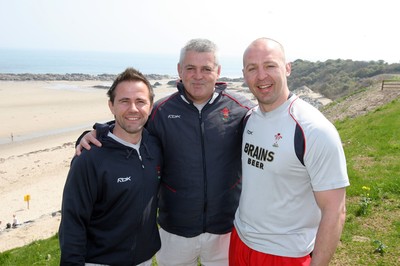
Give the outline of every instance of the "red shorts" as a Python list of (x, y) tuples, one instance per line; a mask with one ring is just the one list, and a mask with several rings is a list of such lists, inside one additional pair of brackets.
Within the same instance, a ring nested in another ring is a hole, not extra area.
[(250, 248), (243, 243), (239, 237), (237, 233), (235, 228), (233, 228), (231, 236), (229, 252), (229, 265), (232, 266), (267, 265), (270, 266), (308, 266), (311, 262), (311, 256), (309, 255), (299, 258), (285, 257), (268, 254), (256, 251)]

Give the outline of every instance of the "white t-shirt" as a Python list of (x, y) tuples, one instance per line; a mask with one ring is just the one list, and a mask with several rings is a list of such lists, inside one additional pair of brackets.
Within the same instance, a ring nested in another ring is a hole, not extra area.
[[(242, 192), (234, 223), (240, 238), (248, 246), (253, 249), (264, 253), (289, 257), (302, 257), (313, 251), (316, 234), (321, 217), (320, 210), (315, 201), (313, 191), (322, 191), (349, 186), (345, 158), (340, 138), (336, 129), (319, 111), (294, 95), (282, 105), (273, 111), (264, 113), (256, 106), (247, 122), (243, 135), (242, 154), (243, 177)], [(295, 136), (304, 138), (304, 156), (300, 155), (304, 160), (304, 166), (296, 155), (295, 142)]]

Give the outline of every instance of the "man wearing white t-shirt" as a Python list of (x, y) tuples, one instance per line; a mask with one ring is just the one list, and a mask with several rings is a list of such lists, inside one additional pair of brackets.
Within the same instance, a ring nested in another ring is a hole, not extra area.
[(286, 62), (283, 46), (272, 39), (260, 38), (250, 44), (243, 56), (243, 73), (247, 84), (258, 101), (259, 106), (255, 107), (249, 115), (243, 134), (242, 155), (243, 181), (242, 192), (234, 223), (235, 229), (232, 233), (230, 251), (230, 265), (328, 265), (338, 244), (345, 220), (345, 187), (349, 185), (345, 157), (337, 130), (319, 111), (290, 92), (287, 85), (287, 78), (290, 74), (291, 66)]

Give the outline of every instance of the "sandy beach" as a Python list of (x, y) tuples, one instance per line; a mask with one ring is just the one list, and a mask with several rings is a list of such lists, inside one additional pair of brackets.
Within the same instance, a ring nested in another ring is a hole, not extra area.
[[(25, 245), (37, 240), (51, 237), (57, 232), (60, 220), (60, 213), (62, 192), (71, 159), (74, 153), (74, 142), (83, 131), (91, 128), (95, 121), (107, 121), (113, 119), (107, 104), (106, 90), (96, 88), (92, 86), (109, 86), (113, 82), (93, 81), (0, 81), (0, 96), (2, 100), (0, 106), (0, 120), (3, 124), (0, 133), (0, 222), (0, 252)], [(177, 90), (167, 84), (168, 80), (157, 80), (162, 85), (155, 89), (157, 99)], [(13, 223), (13, 214), (15, 214), (20, 224), (17, 228), (5, 229), (7, 223)], [(30, 196), (29, 204), (24, 200), (26, 195)]]

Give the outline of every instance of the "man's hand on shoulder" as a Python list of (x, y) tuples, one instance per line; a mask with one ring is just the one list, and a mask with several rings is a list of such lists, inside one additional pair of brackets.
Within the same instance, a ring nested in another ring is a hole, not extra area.
[(76, 155), (78, 156), (81, 154), (83, 149), (90, 150), (91, 147), (90, 144), (91, 143), (99, 147), (103, 146), (102, 145), (101, 142), (96, 139), (96, 130), (92, 130), (84, 135), (77, 146), (76, 147)]

